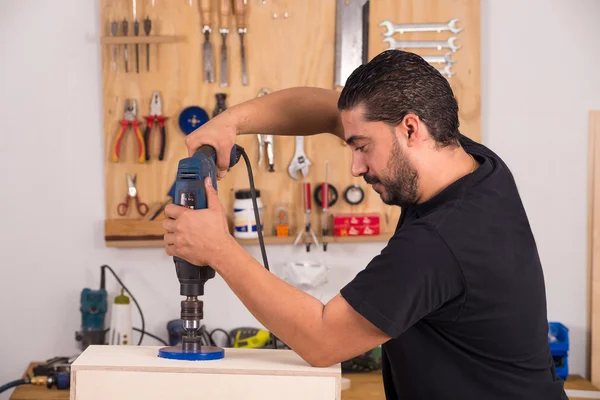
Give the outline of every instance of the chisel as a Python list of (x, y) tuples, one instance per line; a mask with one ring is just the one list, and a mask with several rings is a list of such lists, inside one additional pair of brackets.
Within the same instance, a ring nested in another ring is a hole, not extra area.
[[(133, 16), (134, 34), (135, 36), (139, 36), (139, 21), (137, 20), (136, 5), (136, 0), (133, 0)], [(136, 70), (138, 74), (139, 72), (139, 44), (137, 43), (135, 44), (136, 54)]]
[(221, 56), (221, 73), (220, 86), (225, 88), (228, 84), (227, 77), (227, 52), (226, 39), (229, 32), (230, 1), (231, 0), (218, 0), (219, 10), (219, 18), (220, 32), (222, 37)]
[(205, 41), (203, 45), (203, 60), (205, 81), (208, 83), (214, 83), (214, 68), (212, 44), (210, 41), (210, 35), (212, 31), (211, 26), (211, 0), (200, 0), (199, 2), (201, 14), (201, 18), (203, 25), (202, 31), (205, 37)]
[(248, 85), (248, 81), (247, 72), (245, 52), (244, 38), (247, 31), (245, 17), (245, 8), (247, 4), (247, 0), (234, 0), (233, 4), (234, 6), (234, 13), (240, 39), (241, 62), (242, 80), (243, 85)]
[[(125, 72), (128, 72), (128, 45), (126, 42), (124, 45), (124, 50), (125, 68)], [(128, 36), (128, 23), (126, 19), (125, 18), (122, 22), (122, 32), (123, 36)]]

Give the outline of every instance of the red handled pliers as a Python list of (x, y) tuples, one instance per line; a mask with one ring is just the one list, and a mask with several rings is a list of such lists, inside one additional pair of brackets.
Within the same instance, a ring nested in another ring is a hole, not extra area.
[(164, 122), (169, 117), (164, 117), (162, 114), (162, 103), (160, 95), (158, 91), (154, 91), (150, 105), (150, 115), (144, 117), (147, 122), (144, 138), (145, 142), (145, 159), (150, 160), (149, 149), (149, 140), (151, 131), (156, 123), (158, 125), (160, 132), (160, 145), (158, 159), (163, 161), (164, 157), (166, 140), (166, 130)]
[(130, 124), (138, 142), (138, 163), (145, 163), (145, 145), (143, 136), (139, 126), (139, 122), (136, 117), (137, 113), (137, 107), (136, 100), (125, 99), (124, 118), (120, 122), (121, 126), (115, 140), (115, 144), (113, 149), (112, 158), (114, 162), (119, 162), (121, 144), (125, 133)]

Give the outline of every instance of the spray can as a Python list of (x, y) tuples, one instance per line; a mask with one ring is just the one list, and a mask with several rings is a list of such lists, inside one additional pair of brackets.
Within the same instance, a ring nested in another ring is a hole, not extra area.
[(110, 328), (108, 336), (108, 344), (113, 345), (132, 345), (132, 320), (130, 299), (124, 293), (124, 289), (122, 289), (120, 295), (116, 296), (111, 311), (111, 319)]

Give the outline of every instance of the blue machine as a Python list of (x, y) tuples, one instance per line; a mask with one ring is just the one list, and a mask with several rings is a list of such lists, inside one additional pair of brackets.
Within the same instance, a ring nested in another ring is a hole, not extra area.
[(81, 293), (80, 298), (81, 326), (81, 330), (77, 332), (75, 337), (77, 341), (81, 342), (83, 351), (90, 345), (105, 344), (105, 318), (108, 306), (107, 301), (107, 293), (105, 289), (105, 272), (102, 268), (101, 275), (100, 289), (96, 290), (88, 288), (84, 288)]

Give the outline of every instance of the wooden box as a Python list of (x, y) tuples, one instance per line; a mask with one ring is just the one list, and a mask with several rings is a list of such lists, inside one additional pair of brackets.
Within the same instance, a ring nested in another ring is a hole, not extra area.
[(157, 356), (160, 347), (150, 346), (118, 346), (94, 345), (88, 347), (72, 365), (70, 400), (121, 399), (133, 400), (172, 399), (182, 400), (191, 399), (296, 400), (339, 400), (341, 396), (341, 368), (339, 364), (326, 368), (312, 367), (294, 352), (290, 350), (225, 348), (225, 359), (209, 361), (185, 361), (162, 359)]

